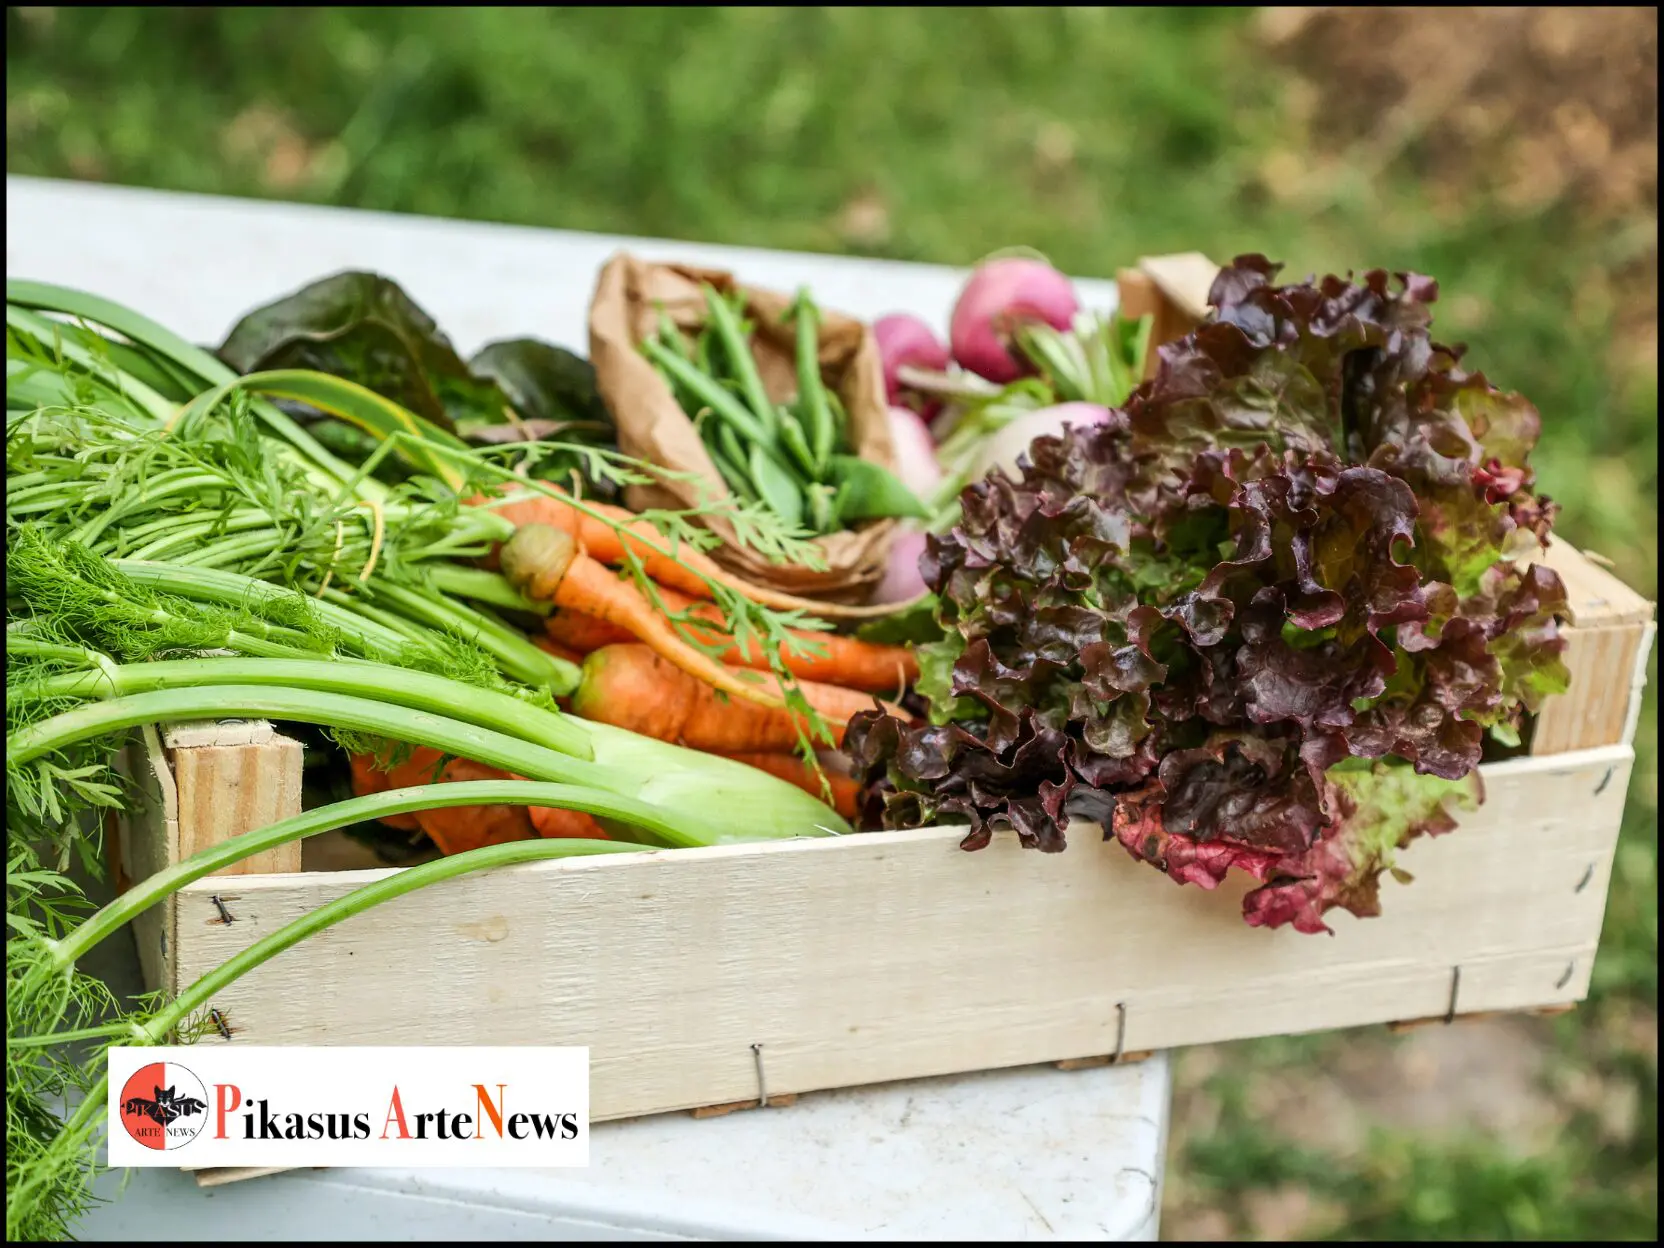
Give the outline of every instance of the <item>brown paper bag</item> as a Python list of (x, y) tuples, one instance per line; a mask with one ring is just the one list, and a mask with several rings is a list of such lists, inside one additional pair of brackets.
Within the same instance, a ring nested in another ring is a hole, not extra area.
[[(611, 257), (600, 274), (589, 312), (590, 355), (601, 394), (616, 422), (620, 451), (650, 463), (695, 475), (696, 480), (665, 480), (650, 486), (632, 486), (626, 496), (631, 507), (693, 508), (704, 499), (726, 498), (730, 494), (692, 424), (653, 365), (639, 352), (638, 343), (656, 332), (660, 306), (683, 332), (697, 335), (707, 316), (700, 283), (707, 282), (723, 293), (741, 290), (754, 328), (753, 347), (761, 379), (771, 399), (784, 402), (796, 392), (794, 325), (780, 323), (792, 296), (738, 285), (730, 273), (681, 265), (651, 263), (622, 252)], [(882, 576), (896, 524), (884, 519), (814, 539), (824, 554), (825, 570), (773, 563), (735, 542), (731, 526), (719, 516), (704, 523), (723, 540), (711, 555), (749, 581), (787, 593), (841, 602), (863, 602)], [(850, 317), (821, 309), (820, 362), (825, 384), (836, 390), (848, 414), (854, 453), (893, 471), (896, 467), (877, 345), (868, 327)]]

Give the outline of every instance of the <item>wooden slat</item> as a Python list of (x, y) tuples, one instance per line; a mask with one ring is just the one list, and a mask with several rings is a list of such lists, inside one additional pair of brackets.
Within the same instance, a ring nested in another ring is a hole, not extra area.
[[(732, 1113), (761, 1108), (761, 1104), (756, 1098), (746, 1101), (739, 1101), (713, 1105), (695, 1107), (690, 1112), (692, 1117), (702, 1119), (725, 1116)], [(786, 1108), (795, 1105), (797, 1100), (797, 1094), (785, 1094), (783, 1095), (770, 1095), (768, 1099), (768, 1108)]]
[[(1200, 252), (1141, 258), (1136, 268), (1120, 270), (1117, 275), (1118, 311), (1125, 318), (1152, 315), (1152, 347), (1174, 341), (1195, 329), (1209, 314), (1207, 296), (1220, 267)], [(1153, 376), (1159, 362), (1153, 348), (1146, 358), (1145, 378)]]
[(1141, 1062), (1153, 1056), (1154, 1050), (1132, 1052), (1124, 1052), (1118, 1056), (1114, 1054), (1059, 1060), (1055, 1064), (1058, 1069), (1068, 1071), (1090, 1069), (1111, 1065), (1126, 1065)]
[(1581, 628), (1599, 628), (1626, 625), (1641, 625), (1654, 619), (1655, 605), (1593, 559), (1568, 543), (1551, 539), (1548, 550), (1540, 560), (1559, 574), (1566, 587), (1572, 625)]
[[(124, 877), (131, 883), (141, 880), (179, 861), (177, 792), (171, 767), (155, 727), (143, 726), (138, 738), (123, 750), (119, 766), (133, 783), (138, 800), (130, 813), (117, 824)], [(147, 989), (173, 991), (172, 969), (177, 915), (176, 904), (155, 905), (134, 918), (133, 929), (142, 978)]]
[[(1383, 884), (1383, 917), (1362, 921), (1336, 914), (1333, 938), (1246, 929), (1238, 912), (1243, 883), (1209, 893), (1177, 886), (1081, 828), (1061, 856), (1021, 851), (1008, 836), (974, 855), (957, 849), (958, 832), (944, 829), (531, 864), (458, 879), (397, 900), (321, 933), (238, 981), (217, 998), (246, 1043), (571, 1043), (592, 1047), (592, 1116), (597, 1120), (750, 1100), (758, 1095), (753, 1044), (766, 1043), (770, 1095), (1114, 1053), (1119, 1003), (1127, 1009), (1120, 1047), (1129, 1051), (1443, 1015), (1453, 964), (1462, 966), (1461, 1011), (1510, 1010), (1568, 1003), (1586, 992), (1633, 752), (1619, 746), (1486, 766), (1487, 803), (1453, 835), (1417, 843), (1401, 857), (1414, 885)], [(268, 931), (386, 872), (242, 876), (236, 925), (213, 923), (212, 881), (191, 885), (179, 895), (179, 977), (194, 978)]]
[(1646, 660), (1652, 639), (1653, 604), (1567, 543), (1553, 541), (1540, 561), (1557, 572), (1566, 586), (1571, 623), (1564, 631), (1567, 643), (1564, 659), (1573, 678), (1568, 693), (1547, 699), (1536, 718), (1529, 747), (1534, 755), (1549, 755), (1629, 741), (1645, 678)]
[(306, 1167), (209, 1167), (189, 1171), (199, 1188), (211, 1188), (245, 1180), (280, 1173), (284, 1173)]

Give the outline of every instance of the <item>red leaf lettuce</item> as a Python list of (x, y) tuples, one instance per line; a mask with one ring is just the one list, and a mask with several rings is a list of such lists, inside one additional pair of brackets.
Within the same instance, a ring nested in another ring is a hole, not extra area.
[(1449, 830), (1455, 806), (1479, 799), (1477, 767), (1486, 734), (1517, 744), (1521, 715), (1567, 685), (1555, 615), (1565, 609), (1565, 590), (1552, 570), (1518, 562), (1545, 540), (1555, 508), (1534, 493), (1527, 457), (1540, 431), (1535, 409), (1458, 366), (1460, 354), (1428, 336), (1436, 284), (1413, 274), (1274, 286), (1275, 265), (1250, 255), (1222, 270), (1210, 296), (1216, 313), (1192, 335), (1159, 349), (1159, 370), (1106, 425), (1035, 440), (1015, 481), (999, 471), (963, 491), (959, 525), (930, 541), (920, 569), (937, 598), (942, 640), (922, 647), (920, 691), (930, 702), (929, 723), (914, 726), (873, 711), (855, 717), (846, 742), (863, 774), (866, 821), (894, 828), (963, 818), (970, 850), (1007, 826), (1029, 847), (1061, 851), (1070, 820), (1096, 821), (1134, 855), (1181, 881), (1212, 888), (1235, 866), (1264, 881), (1244, 902), (1248, 923), (1322, 932), (1327, 909), (1376, 914), (1378, 877), (1413, 836)]

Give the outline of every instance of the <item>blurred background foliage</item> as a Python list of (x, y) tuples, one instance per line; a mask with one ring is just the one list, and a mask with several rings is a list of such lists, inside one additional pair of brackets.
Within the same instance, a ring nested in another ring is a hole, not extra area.
[[(1198, 249), (1218, 258), (1259, 250), (1288, 263), (1290, 276), (1382, 266), (1434, 274), (1442, 284), (1438, 323), (1496, 381), (1529, 394), (1544, 414), (1539, 480), (1565, 507), (1561, 529), (1651, 596), (1657, 592), (1657, 11), (1649, 9), (533, 9), (461, 8), (287, 9), (7, 9), (7, 167), (10, 172), (571, 228), (968, 265), (999, 246), (1030, 243), (1072, 273), (1105, 277), (1142, 254)], [(1657, 1238), (1657, 809), (1655, 703), (1650, 696), (1590, 1001), (1559, 1019), (1482, 1020), (1395, 1036), (1361, 1032), (1200, 1048), (1180, 1056), (1164, 1233), (1177, 1238)]]

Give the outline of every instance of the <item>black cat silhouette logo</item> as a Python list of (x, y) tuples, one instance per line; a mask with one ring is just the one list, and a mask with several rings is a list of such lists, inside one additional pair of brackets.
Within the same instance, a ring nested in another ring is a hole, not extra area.
[(124, 1083), (120, 1103), (121, 1125), (133, 1139), (144, 1146), (160, 1150), (176, 1148), (195, 1138), (206, 1124), (207, 1094), (202, 1082), (185, 1067), (172, 1063), (153, 1063), (140, 1068)]

